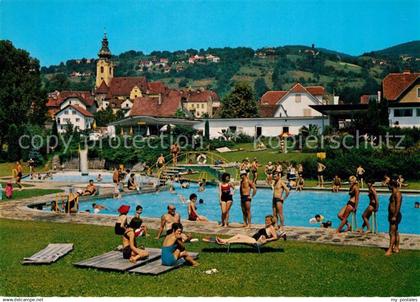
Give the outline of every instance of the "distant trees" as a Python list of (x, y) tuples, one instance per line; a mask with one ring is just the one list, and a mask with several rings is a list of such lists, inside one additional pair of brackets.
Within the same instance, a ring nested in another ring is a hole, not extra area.
[(260, 99), (263, 94), (267, 91), (269, 90), (269, 88), (266, 83), (264, 78), (257, 78), (254, 83), (254, 88), (257, 99)]
[(256, 100), (254, 92), (250, 85), (246, 82), (237, 82), (234, 86), (233, 90), (222, 99), (223, 106), (220, 114), (222, 118), (245, 118), (258, 117), (258, 109)]
[(0, 64), (1, 68), (0, 75), (0, 150), (2, 150), (6, 140), (9, 147), (9, 156), (14, 158), (19, 156), (19, 152), (14, 149), (15, 144), (22, 133), (24, 124), (31, 123), (43, 125), (46, 119), (46, 106), (45, 108), (46, 94), (42, 87), (38, 60), (30, 57), (29, 53), (21, 49), (16, 49), (10, 41), (4, 40), (0, 40)]

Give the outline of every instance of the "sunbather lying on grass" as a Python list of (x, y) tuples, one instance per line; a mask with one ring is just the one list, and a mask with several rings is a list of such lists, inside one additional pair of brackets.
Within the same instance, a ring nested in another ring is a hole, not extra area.
[(275, 218), (271, 215), (267, 215), (265, 218), (265, 227), (261, 229), (251, 237), (246, 235), (238, 234), (232, 237), (227, 239), (222, 239), (216, 236), (216, 242), (219, 244), (230, 244), (234, 243), (253, 244), (264, 244), (268, 242), (277, 240), (280, 237), (286, 239), (286, 234), (280, 231), (276, 233), (275, 224)]

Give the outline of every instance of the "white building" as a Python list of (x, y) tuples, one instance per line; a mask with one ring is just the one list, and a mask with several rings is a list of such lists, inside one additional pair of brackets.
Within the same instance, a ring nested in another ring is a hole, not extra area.
[(412, 73), (408, 71), (401, 73), (391, 73), (386, 76), (383, 81), (383, 95), (384, 99), (388, 100), (389, 112), (389, 120), (390, 126), (399, 127), (420, 127), (420, 73)]
[(55, 116), (57, 123), (58, 133), (62, 133), (66, 131), (67, 124), (69, 123), (73, 126), (75, 130), (82, 130), (91, 129), (94, 121), (93, 114), (88, 111), (84, 108), (78, 105), (69, 104), (57, 112)]
[[(318, 116), (316, 117), (300, 117), (280, 118), (276, 117), (270, 118), (246, 118), (224, 119), (209, 119), (210, 137), (211, 139), (221, 137), (225, 131), (229, 131), (233, 133), (242, 133), (254, 137), (266, 136), (267, 137), (276, 137), (283, 134), (288, 134), (293, 135), (298, 134), (300, 129), (304, 126), (308, 128), (311, 125), (317, 125), (322, 132), (323, 127), (329, 123), (326, 117)], [(204, 134), (205, 128), (205, 120), (196, 123), (193, 127), (198, 130), (201, 130)]]

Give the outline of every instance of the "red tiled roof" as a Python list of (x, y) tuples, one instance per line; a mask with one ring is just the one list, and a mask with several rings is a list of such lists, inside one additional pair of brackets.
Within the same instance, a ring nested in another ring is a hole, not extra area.
[(58, 93), (56, 98), (49, 98), (46, 104), (47, 107), (57, 107), (61, 105), (66, 99), (70, 97), (74, 97), (78, 98), (88, 107), (92, 106), (95, 102), (94, 96), (92, 95), (90, 91), (62, 91)]
[(207, 90), (202, 91), (198, 90), (196, 91), (192, 91), (185, 93), (183, 93), (184, 95), (186, 94), (187, 102), (207, 102), (211, 99), (213, 101), (218, 101), (219, 99), (218, 95), (213, 91)]
[(116, 77), (111, 80), (109, 87), (109, 93), (110, 97), (117, 96), (129, 96), (131, 91), (135, 85), (136, 86), (137, 86), (142, 92), (147, 91), (147, 81), (145, 77)]
[(174, 116), (178, 108), (181, 108), (181, 92), (174, 90), (170, 90), (169, 92), (162, 96), (160, 105), (159, 102), (159, 98), (146, 96), (137, 98), (134, 101), (133, 106), (130, 113), (130, 116), (143, 116), (166, 117), (170, 117)]
[(383, 97), (389, 101), (397, 101), (401, 95), (420, 75), (420, 73), (413, 73), (405, 72), (403, 73), (391, 73), (386, 76), (383, 80), (382, 85), (383, 83)]
[(162, 82), (158, 81), (154, 82), (148, 82), (147, 85), (147, 94), (158, 94), (165, 93), (166, 89), (166, 87)]
[(360, 98), (360, 104), (368, 104), (369, 102), (370, 95), (361, 95)]
[(96, 93), (101, 94), (107, 94), (109, 90), (109, 88), (106, 84), (105, 81), (102, 81), (102, 82), (98, 88), (96, 89)]
[(304, 88), (308, 91), (308, 92), (314, 96), (324, 95), (325, 91), (324, 87), (320, 86), (308, 86)]
[(262, 117), (273, 117), (278, 107), (277, 105), (265, 105), (263, 106), (259, 106), (259, 116)]
[(289, 92), (296, 93), (306, 93), (307, 91), (300, 83), (296, 83), (289, 91)]
[(275, 105), (286, 93), (287, 95), (287, 91), (268, 91), (261, 97), (260, 104), (261, 105)]
[(79, 112), (83, 115), (89, 117), (93, 117), (93, 114), (82, 107), (81, 107), (77, 105), (69, 105), (67, 106), (61, 110), (57, 112), (57, 113), (62, 111), (70, 107), (71, 108), (78, 111)]

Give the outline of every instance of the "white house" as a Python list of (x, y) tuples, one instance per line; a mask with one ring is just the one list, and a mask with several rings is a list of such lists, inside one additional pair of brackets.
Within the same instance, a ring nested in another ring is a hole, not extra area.
[(390, 126), (399, 127), (420, 127), (420, 73), (412, 73), (408, 71), (401, 73), (391, 73), (386, 76), (382, 82), (383, 90), (383, 97), (388, 101), (389, 113), (389, 120)]
[(65, 132), (67, 124), (69, 123), (73, 125), (74, 129), (79, 130), (84, 130), (92, 128), (92, 126), (94, 121), (93, 114), (88, 111), (84, 108), (78, 105), (69, 104), (65, 107), (57, 112), (55, 116), (57, 123), (58, 132), (61, 133)]
[[(255, 137), (263, 136), (270, 137), (276, 137), (283, 134), (290, 135), (296, 135), (303, 126), (309, 128), (310, 125), (315, 125), (322, 131), (325, 125), (329, 123), (328, 118), (310, 107), (312, 105), (318, 105), (323, 104), (324, 88), (320, 86), (303, 87), (301, 84), (297, 83), (289, 91), (267, 91), (261, 98), (259, 105), (259, 118), (212, 119), (209, 119), (210, 133), (210, 138), (215, 138), (223, 136), (223, 132), (229, 130), (236, 133), (243, 133)], [(205, 125), (205, 120), (194, 125), (195, 129), (204, 131)]]

